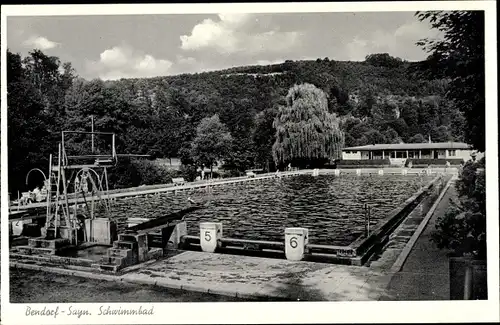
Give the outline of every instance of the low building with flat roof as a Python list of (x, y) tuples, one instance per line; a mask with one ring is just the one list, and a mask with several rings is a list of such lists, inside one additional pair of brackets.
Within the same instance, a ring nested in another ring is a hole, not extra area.
[(390, 144), (377, 144), (344, 148), (342, 151), (342, 160), (362, 160), (389, 159), (393, 160), (408, 159), (462, 159), (466, 161), (472, 158), (475, 153), (471, 146), (465, 143), (457, 142), (441, 142), (437, 143), (412, 143)]

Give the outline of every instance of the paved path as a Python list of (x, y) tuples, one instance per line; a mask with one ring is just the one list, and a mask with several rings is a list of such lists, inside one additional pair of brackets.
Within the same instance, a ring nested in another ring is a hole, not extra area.
[(448, 250), (438, 248), (431, 240), (431, 235), (435, 230), (437, 219), (445, 214), (450, 204), (450, 199), (457, 199), (457, 193), (453, 182), (437, 207), (432, 217), (424, 230), (416, 242), (400, 272), (396, 273), (393, 277), (387, 288), (385, 295), (381, 297), (381, 300), (449, 300), (449, 279)]

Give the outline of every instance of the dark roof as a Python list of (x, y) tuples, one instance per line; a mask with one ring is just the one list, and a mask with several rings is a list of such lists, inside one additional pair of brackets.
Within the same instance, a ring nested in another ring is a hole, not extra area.
[(344, 148), (343, 151), (361, 151), (384, 150), (408, 150), (431, 149), (471, 149), (471, 146), (465, 143), (455, 142), (444, 142), (442, 143), (412, 143), (390, 144), (378, 144), (361, 146)]

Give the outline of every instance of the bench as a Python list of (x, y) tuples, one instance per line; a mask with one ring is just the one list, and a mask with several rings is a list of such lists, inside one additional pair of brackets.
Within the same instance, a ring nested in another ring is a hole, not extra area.
[(175, 185), (182, 185), (186, 183), (187, 182), (183, 179), (185, 178), (179, 177), (181, 178), (172, 178), (172, 183)]

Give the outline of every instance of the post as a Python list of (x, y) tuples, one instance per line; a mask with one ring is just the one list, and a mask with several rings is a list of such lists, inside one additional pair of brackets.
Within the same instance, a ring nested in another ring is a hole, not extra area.
[(471, 300), (472, 296), (472, 268), (469, 261), (466, 267), (465, 271), (464, 288), (464, 300)]
[(368, 210), (366, 202), (363, 206), (364, 213), (365, 229), (365, 236), (368, 237)]
[(92, 155), (94, 152), (94, 132), (93, 134), (94, 130), (94, 117), (95, 116), (91, 115), (91, 128), (92, 136), (91, 134), (92, 148)]
[(49, 223), (50, 218), (51, 208), (50, 210), (52, 195), (52, 186), (51, 182), (52, 174), (52, 154), (50, 154), (49, 157), (49, 176), (47, 186), (48, 187), (47, 190), (48, 191), (47, 196), (47, 206), (46, 211), (47, 215), (46, 226), (47, 228)]
[[(62, 169), (61, 168), (61, 158), (62, 160), (61, 153), (62, 155), (61, 143), (59, 143), (58, 150), (58, 182), (56, 188), (57, 188), (56, 199), (56, 205), (54, 215), (54, 238), (57, 238), (58, 216), (59, 210), (59, 201), (60, 189), (59, 189), (61, 174)], [(62, 133), (63, 139), (64, 142), (64, 133)]]
[(308, 228), (285, 228), (285, 253), (287, 260), (299, 261), (303, 259), (306, 247), (308, 243)]
[[(61, 155), (64, 151), (62, 149), (63, 147), (64, 148), (65, 137), (64, 136), (64, 131), (62, 131), (62, 140), (60, 144), (59, 145), (59, 151), (60, 161), (61, 159)], [(63, 156), (62, 158), (62, 162), (65, 166), (66, 164), (66, 162)], [(62, 146), (62, 148), (60, 147)]]
[(115, 150), (115, 135), (113, 132), (112, 139), (112, 155), (114, 159), (116, 155)]
[[(109, 195), (108, 190), (109, 192), (109, 187), (107, 173), (107, 169), (108, 168), (104, 167), (104, 174), (106, 189), (105, 188), (106, 194), (107, 195), (109, 200)], [(111, 205), (110, 201), (108, 201), (106, 201), (106, 203), (108, 210), (108, 214), (111, 210)], [(109, 202), (109, 206), (108, 203), (108, 202)]]
[(222, 223), (204, 222), (200, 224), (200, 241), (201, 247), (204, 252), (214, 253), (218, 246), (218, 241), (222, 236)]
[(370, 235), (370, 229), (371, 213), (372, 207), (370, 207), (372, 206), (368, 207), (368, 215), (367, 230), (367, 237), (371, 236)]

